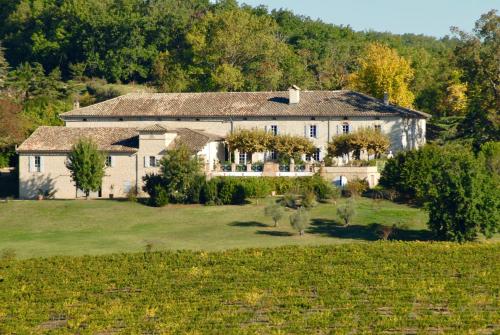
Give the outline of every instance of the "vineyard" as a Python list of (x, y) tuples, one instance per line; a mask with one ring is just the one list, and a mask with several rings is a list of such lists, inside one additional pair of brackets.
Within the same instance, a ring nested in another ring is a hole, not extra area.
[(185, 251), (169, 252), (150, 252), (96, 256), (37, 258), (18, 261), (5, 256), (0, 262), (0, 334), (48, 333), (53, 334), (201, 334), (209, 333), (222, 334), (347, 334), (379, 333), (388, 334), (433, 334), (450, 333), (490, 334), (499, 333), (500, 243), (459, 244), (418, 242), (375, 242), (314, 247), (283, 247), (271, 249), (245, 249), (210, 253)]

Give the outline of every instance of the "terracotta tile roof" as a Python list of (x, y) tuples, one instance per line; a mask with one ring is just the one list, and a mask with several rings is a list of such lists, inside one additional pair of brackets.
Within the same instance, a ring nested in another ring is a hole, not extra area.
[(110, 128), (106, 127), (100, 128), (84, 128), (62, 127), (55, 127), (41, 126), (33, 134), (18, 147), (19, 152), (41, 151), (60, 152), (69, 152), (74, 144), (76, 144), (80, 138), (85, 137), (92, 138), (98, 145), (100, 150), (116, 152), (133, 152), (137, 150), (138, 146), (138, 139), (136, 129), (126, 128)]
[(346, 90), (339, 91), (300, 91), (300, 103), (291, 105), (288, 102), (288, 92), (232, 92), (186, 93), (132, 93), (89, 106), (77, 109), (61, 114), (61, 118), (82, 117), (231, 117), (237, 116), (244, 117), (272, 116), (276, 117), (283, 116), (370, 116), (405, 115), (416, 117), (430, 117), (425, 113), (392, 105), (386, 105), (380, 100), (357, 92)]
[(167, 128), (159, 124), (155, 124), (148, 126), (139, 129), (140, 132), (144, 131), (145, 132), (165, 133), (168, 132)]
[(195, 151), (200, 151), (207, 143), (217, 141), (222, 141), (224, 138), (217, 135), (207, 133), (202, 131), (194, 130), (186, 128), (179, 128), (174, 130), (178, 136), (166, 149), (171, 149), (176, 147), (182, 144), (186, 145), (190, 150)]
[[(76, 144), (80, 138), (85, 137), (91, 138), (97, 142), (100, 150), (108, 152), (136, 152), (139, 147), (139, 131), (137, 128), (101, 127), (95, 128), (55, 127), (41, 126), (33, 134), (18, 147), (17, 152), (69, 152), (74, 144)], [(192, 151), (200, 151), (208, 142), (224, 140), (219, 136), (185, 128), (171, 130), (178, 134), (177, 140), (177, 144), (181, 142), (186, 144)], [(170, 145), (169, 148), (175, 147), (175, 145)]]

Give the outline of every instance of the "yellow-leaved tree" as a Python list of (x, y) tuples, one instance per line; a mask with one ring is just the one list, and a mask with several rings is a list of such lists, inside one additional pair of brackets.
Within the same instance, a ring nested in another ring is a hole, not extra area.
[(409, 88), (410, 83), (413, 78), (414, 73), (409, 62), (403, 57), (398, 54), (397, 51), (381, 43), (371, 43), (367, 47), (358, 60), (359, 70), (349, 76), (349, 87), (353, 89), (370, 95), (380, 99), (384, 98), (384, 93), (387, 92), (389, 97), (389, 102), (398, 105), (411, 108), (415, 97)]

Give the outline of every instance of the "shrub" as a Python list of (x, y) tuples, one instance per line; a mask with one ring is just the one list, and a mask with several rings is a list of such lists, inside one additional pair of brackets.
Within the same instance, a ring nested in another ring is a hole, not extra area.
[(204, 175), (200, 175), (195, 177), (195, 180), (193, 184), (188, 193), (188, 202), (194, 204), (200, 203), (204, 203), (202, 200), (202, 192), (203, 188), (206, 183), (206, 179)]
[(355, 216), (355, 212), (354, 203), (353, 201), (349, 199), (344, 205), (338, 207), (337, 210), (337, 214), (342, 221), (344, 222), (344, 226), (348, 226), (352, 221), (353, 217)]
[(215, 205), (218, 203), (217, 180), (213, 179), (203, 184), (201, 195), (201, 203), (203, 203), (207, 205)]
[(160, 185), (157, 185), (153, 188), (155, 189), (154, 194), (155, 192), (155, 196), (151, 198), (151, 202), (153, 206), (158, 207), (162, 207), (168, 204), (169, 202), (169, 196), (166, 190)]
[(301, 197), (299, 194), (293, 192), (289, 192), (284, 195), (281, 201), (282, 205), (289, 208), (294, 208), (292, 209), (298, 208), (300, 203)]
[(278, 221), (281, 220), (285, 213), (283, 207), (278, 204), (275, 203), (268, 206), (264, 209), (264, 214), (269, 217), (271, 217), (274, 223), (274, 226), (277, 227), (278, 225)]
[(232, 178), (219, 178), (218, 180), (217, 178), (218, 199), (222, 205), (223, 204), (227, 205), (233, 203), (233, 195), (234, 195), (237, 183), (237, 180)]
[(310, 222), (309, 214), (307, 210), (303, 208), (299, 208), (296, 212), (290, 216), (290, 223), (293, 228), (298, 231), (301, 236), (304, 235), (305, 229), (309, 226)]
[(355, 178), (348, 182), (348, 183), (345, 188), (347, 191), (349, 196), (356, 196), (354, 197), (361, 195), (369, 189), (369, 185), (367, 180), (363, 179)]
[(316, 196), (315, 193), (311, 191), (306, 191), (302, 196), (301, 206), (307, 209), (310, 209), (316, 206), (317, 206)]
[(127, 200), (131, 202), (137, 202), (138, 191), (136, 186), (134, 184), (134, 186), (130, 188), (126, 195)]

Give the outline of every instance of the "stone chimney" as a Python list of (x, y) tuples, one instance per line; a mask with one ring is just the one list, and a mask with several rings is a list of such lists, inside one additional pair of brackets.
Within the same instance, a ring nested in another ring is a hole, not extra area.
[(75, 99), (73, 103), (73, 109), (78, 109), (80, 108), (80, 104), (78, 99)]
[(300, 89), (298, 86), (294, 85), (293, 86), (289, 88), (289, 104), (298, 104), (300, 101)]
[(384, 105), (389, 105), (389, 96), (387, 92), (384, 92), (384, 97), (383, 99)]

